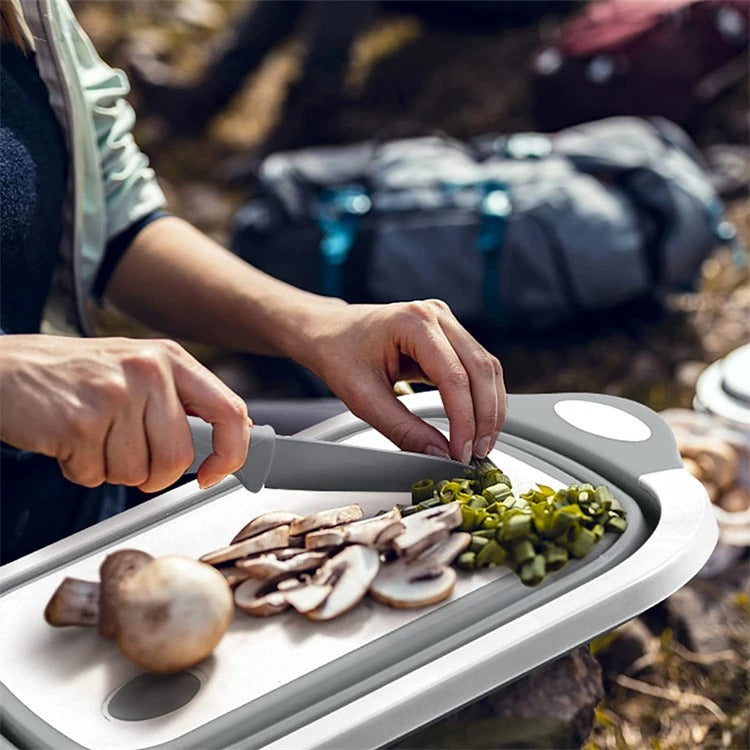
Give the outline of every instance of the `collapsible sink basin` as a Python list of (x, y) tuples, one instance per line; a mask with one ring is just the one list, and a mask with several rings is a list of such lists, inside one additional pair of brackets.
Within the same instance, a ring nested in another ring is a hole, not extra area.
[[(0, 569), (0, 703), (2, 707), (2, 747), (188, 750), (262, 748), (277, 750), (379, 747), (441, 717), (632, 618), (670, 595), (700, 570), (718, 540), (716, 522), (703, 487), (683, 469), (670, 429), (657, 415), (640, 404), (590, 393), (510, 396), (508, 422), (490, 458), (510, 476), (517, 494), (539, 482), (556, 488), (583, 481), (608, 485), (629, 515), (625, 534), (608, 534), (585, 558), (571, 562), (531, 589), (504, 567), (459, 573), (454, 593), (445, 602), (418, 610), (393, 610), (367, 598), (350, 612), (330, 622), (312, 622), (292, 610), (270, 618), (251, 618), (239, 612), (212, 656), (194, 668), (170, 677), (146, 674), (122, 656), (114, 644), (87, 628), (52, 628), (43, 621), (44, 605), (65, 576), (95, 580), (106, 553), (125, 546), (159, 555), (177, 553), (195, 557), (225, 545), (250, 518), (269, 510), (288, 510), (303, 514), (358, 501), (368, 516), (409, 500), (409, 493), (346, 493), (267, 490), (252, 495), (232, 477), (203, 492), (194, 481)], [(373, 447), (394, 447), (364, 423), (346, 413), (304, 431), (304, 436)], [(413, 411), (447, 432), (448, 422), (436, 392), (404, 397), (403, 402)]]

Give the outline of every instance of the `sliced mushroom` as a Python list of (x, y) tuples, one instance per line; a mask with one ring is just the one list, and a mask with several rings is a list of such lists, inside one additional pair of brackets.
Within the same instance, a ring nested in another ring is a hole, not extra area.
[(248, 578), (237, 587), (234, 592), (234, 601), (237, 607), (249, 615), (260, 617), (269, 616), (283, 612), (290, 606), (285, 597), (285, 593), (274, 589), (268, 581), (258, 579)]
[(303, 574), (302, 576), (298, 577), (285, 578), (278, 581), (276, 585), (277, 590), (285, 592), (306, 585), (310, 582), (311, 578), (309, 575)]
[(151, 555), (141, 550), (133, 549), (122, 549), (109, 554), (101, 564), (99, 572), (101, 584), (100, 611), (98, 624), (100, 636), (114, 638), (118, 628), (118, 617), (120, 588), (123, 582), (154, 559)]
[(375, 517), (356, 521), (343, 525), (311, 532), (306, 535), (305, 542), (306, 549), (317, 549), (340, 546), (347, 544), (363, 544), (381, 549), (385, 547), (397, 536), (405, 530), (398, 508), (394, 507), (390, 512)]
[(410, 514), (401, 520), (406, 529), (394, 539), (392, 544), (398, 555), (410, 559), (414, 558), (429, 547), (448, 536), (451, 530), (459, 526), (462, 522), (461, 503), (453, 502)]
[(44, 612), (45, 619), (50, 625), (57, 626), (79, 625), (84, 626), (95, 626), (99, 623), (100, 601), (100, 583), (87, 581), (70, 577), (66, 577), (58, 587), (49, 601)]
[(254, 558), (238, 561), (236, 565), (250, 577), (262, 580), (271, 580), (312, 570), (319, 568), (329, 557), (324, 553), (309, 551), (291, 557), (285, 560), (280, 560), (275, 554), (269, 554)]
[(391, 607), (405, 609), (422, 607), (437, 603), (447, 598), (455, 587), (456, 573), (452, 567), (441, 567), (437, 568), (414, 565), (403, 559), (384, 567), (371, 586), (369, 592), (374, 599)]
[(351, 505), (330, 509), (305, 516), (299, 520), (293, 521), (290, 525), (290, 535), (306, 534), (311, 531), (322, 528), (332, 527), (356, 521), (362, 518), (364, 514), (362, 509), (359, 505), (353, 504)]
[(684, 457), (682, 459), (684, 468), (694, 477), (699, 480), (699, 481), (703, 479), (703, 470), (697, 462), (691, 458)]
[(738, 513), (746, 511), (750, 508), (750, 488), (737, 486), (731, 489), (720, 498), (719, 503), (720, 507), (726, 511), (732, 513)]
[(468, 548), (472, 540), (472, 534), (465, 532), (453, 532), (445, 539), (430, 547), (419, 555), (416, 561), (424, 564), (429, 563), (440, 566), (446, 566), (451, 565), (456, 558), (464, 551)]
[[(695, 462), (700, 468), (701, 474), (698, 478), (717, 486), (719, 490), (727, 489), (733, 482), (736, 476), (738, 467), (738, 458), (737, 451), (728, 443), (722, 440), (708, 438), (699, 442), (682, 442), (678, 446), (683, 459), (689, 459)], [(696, 476), (695, 472), (688, 466), (688, 470)]]
[(316, 573), (313, 579), (313, 584), (322, 585), (330, 585), (334, 587), (322, 605), (306, 613), (307, 617), (314, 620), (329, 620), (347, 611), (356, 605), (365, 595), (380, 566), (379, 553), (372, 548), (361, 545), (350, 545), (326, 562)]
[(456, 574), (450, 564), (471, 542), (471, 535), (463, 532), (453, 534), (424, 551), (420, 556), (411, 560), (403, 558), (382, 567), (371, 585), (369, 592), (372, 597), (383, 603), (396, 608), (416, 608), (440, 602), (449, 596), (455, 586)]
[(231, 545), (237, 543), (283, 525), (288, 525), (293, 521), (303, 518), (299, 514), (281, 511), (273, 511), (261, 515), (255, 518), (243, 527), (235, 536), (231, 541)]
[(284, 594), (286, 601), (300, 613), (305, 614), (313, 610), (320, 608), (333, 590), (333, 586), (329, 584), (320, 584), (310, 583), (306, 584), (299, 582), (299, 585), (285, 589)]
[(283, 525), (227, 547), (203, 555), (199, 561), (212, 565), (239, 559), (254, 554), (288, 546), (289, 542), (289, 525)]
[(305, 554), (309, 551), (304, 548), (304, 537), (297, 537), (291, 538), (290, 536), (290, 544), (295, 539), (299, 539), (301, 543), (300, 546), (293, 546), (273, 551), (274, 556), (281, 560), (288, 560), (295, 556), (302, 554)]
[(215, 568), (222, 574), (229, 585), (233, 588), (240, 584), (243, 581), (250, 577), (249, 573), (236, 565), (229, 565)]

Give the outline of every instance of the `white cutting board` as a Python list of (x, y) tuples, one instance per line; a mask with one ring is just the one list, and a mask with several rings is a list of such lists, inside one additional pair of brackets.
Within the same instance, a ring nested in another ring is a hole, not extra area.
[[(239, 486), (224, 495), (117, 543), (9, 592), (0, 601), (0, 661), (3, 683), (25, 706), (58, 731), (84, 747), (94, 750), (133, 750), (168, 742), (385, 635), (443, 605), (411, 611), (392, 610), (367, 598), (352, 611), (329, 623), (312, 622), (293, 611), (269, 618), (256, 619), (237, 611), (232, 625), (212, 656), (193, 670), (203, 686), (188, 704), (166, 715), (142, 721), (122, 721), (109, 716), (105, 707), (110, 696), (141, 671), (122, 656), (113, 642), (101, 639), (89, 628), (52, 628), (43, 621), (44, 606), (64, 576), (96, 580), (101, 562), (108, 552), (125, 546), (140, 548), (155, 556), (175, 553), (196, 557), (227, 544), (237, 531), (254, 516), (270, 510), (288, 510), (304, 514), (357, 501), (368, 516), (410, 500), (409, 493), (347, 493), (264, 490), (254, 495)], [(497, 449), (489, 457), (510, 476), (517, 494), (539, 482), (557, 488), (563, 485), (556, 479)], [(509, 586), (520, 586), (516, 577), (504, 568), (460, 574), (451, 602), (494, 580), (505, 577)], [(380, 448), (395, 447), (371, 429), (342, 442)], [(173, 492), (200, 492), (195, 482)]]

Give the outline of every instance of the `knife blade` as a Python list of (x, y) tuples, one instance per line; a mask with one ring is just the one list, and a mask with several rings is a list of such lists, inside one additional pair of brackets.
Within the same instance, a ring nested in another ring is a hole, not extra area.
[[(250, 446), (245, 464), (233, 474), (250, 492), (258, 492), (262, 487), (305, 490), (409, 492), (413, 483), (428, 478), (436, 482), (444, 479), (463, 478), (472, 467), (460, 462), (416, 453), (367, 448), (336, 443), (276, 435), (270, 425), (256, 425), (251, 428)], [(195, 460), (186, 473), (194, 473), (212, 451), (212, 426), (199, 418), (188, 416), (195, 452)]]

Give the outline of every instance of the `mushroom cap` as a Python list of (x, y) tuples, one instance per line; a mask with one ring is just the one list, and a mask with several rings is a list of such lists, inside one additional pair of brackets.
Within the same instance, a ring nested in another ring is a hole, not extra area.
[(345, 548), (319, 568), (313, 579), (313, 583), (323, 585), (332, 585), (333, 589), (321, 606), (306, 613), (307, 617), (314, 620), (329, 620), (347, 611), (356, 605), (365, 595), (380, 566), (379, 554), (375, 549), (361, 545), (352, 545)]
[(109, 554), (102, 563), (99, 570), (101, 585), (99, 620), (98, 624), (99, 634), (103, 637), (114, 638), (119, 627), (117, 621), (119, 610), (118, 604), (120, 587), (122, 582), (153, 560), (153, 556), (141, 550), (133, 549), (122, 549)]
[(156, 558), (121, 583), (118, 607), (118, 622), (117, 643), (127, 657), (148, 671), (159, 673), (176, 672), (194, 665), (208, 656), (219, 642), (231, 621), (233, 613), (233, 602), (231, 590), (221, 573), (210, 566), (177, 554)]

